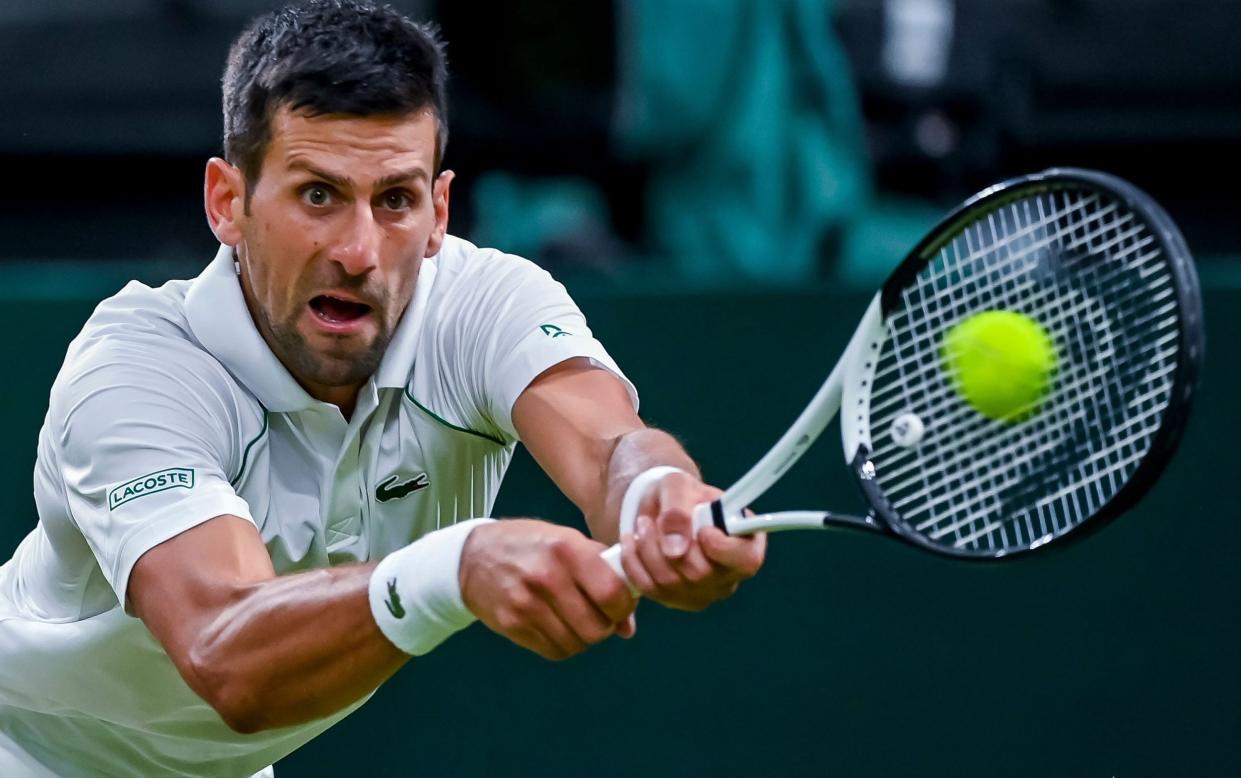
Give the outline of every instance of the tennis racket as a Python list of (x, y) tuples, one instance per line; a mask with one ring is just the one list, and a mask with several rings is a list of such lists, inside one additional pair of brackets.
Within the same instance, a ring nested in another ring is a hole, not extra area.
[[(1088, 534), (1133, 505), (1155, 482), (1174, 453), (1187, 419), (1204, 348), (1200, 293), (1191, 256), (1175, 224), (1151, 198), (1120, 178), (1094, 171), (1062, 168), (1010, 180), (979, 192), (952, 212), (901, 262), (870, 303), (842, 356), (803, 412), (773, 447), (733, 487), (693, 511), (695, 529), (711, 524), (730, 534), (850, 527), (886, 534), (927, 550), (959, 558), (1003, 559)], [(1017, 421), (996, 420), (975, 410), (959, 393), (941, 353), (946, 332), (969, 316), (990, 310), (1015, 311), (1042, 325), (1054, 345), (1057, 366), (1037, 407)], [(870, 508), (861, 516), (817, 510), (745, 515), (745, 510), (797, 461), (839, 412), (845, 462), (854, 475)], [(602, 553), (622, 578), (619, 544)], [(632, 532), (637, 510), (622, 510), (621, 532)]]

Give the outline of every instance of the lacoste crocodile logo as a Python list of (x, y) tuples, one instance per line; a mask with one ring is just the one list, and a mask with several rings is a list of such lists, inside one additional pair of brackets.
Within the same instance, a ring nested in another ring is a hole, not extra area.
[(415, 491), (429, 486), (429, 478), (424, 472), (398, 484), (401, 475), (393, 474), (378, 484), (376, 491), (376, 499), (381, 503), (403, 498)]
[(399, 619), (403, 618), (406, 612), (401, 603), (400, 597), (397, 591), (397, 582), (396, 578), (388, 579), (387, 586), (389, 595), (385, 602), (387, 608), (394, 618)]

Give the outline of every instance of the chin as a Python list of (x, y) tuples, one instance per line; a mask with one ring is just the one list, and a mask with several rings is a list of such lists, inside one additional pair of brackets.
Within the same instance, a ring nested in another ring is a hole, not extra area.
[(320, 355), (317, 360), (316, 368), (310, 377), (314, 382), (324, 386), (344, 387), (361, 385), (378, 369), (379, 360), (370, 358), (370, 352), (362, 352), (352, 358), (335, 355), (328, 357)]

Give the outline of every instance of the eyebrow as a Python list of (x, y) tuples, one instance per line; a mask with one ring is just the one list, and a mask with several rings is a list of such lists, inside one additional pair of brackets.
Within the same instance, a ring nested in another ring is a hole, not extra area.
[[(301, 161), (293, 161), (288, 168), (292, 170), (302, 170), (341, 189), (350, 189), (354, 187), (354, 182), (351, 178), (327, 172)], [(411, 169), (387, 175), (376, 181), (376, 189), (386, 189), (402, 183), (415, 181), (419, 179), (430, 181), (430, 174), (423, 167), (416, 167)]]

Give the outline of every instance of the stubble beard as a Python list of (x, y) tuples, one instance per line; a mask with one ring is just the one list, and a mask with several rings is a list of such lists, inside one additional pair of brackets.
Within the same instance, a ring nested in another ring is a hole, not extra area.
[(336, 387), (359, 386), (375, 374), (393, 334), (377, 315), (380, 326), (379, 331), (366, 348), (354, 354), (326, 354), (311, 347), (296, 326), (301, 315), (300, 311), (281, 322), (268, 321), (276, 354), (295, 377), (321, 386)]

